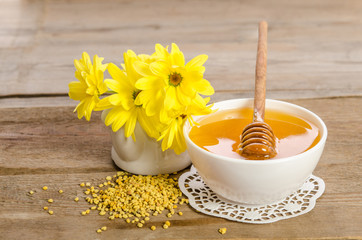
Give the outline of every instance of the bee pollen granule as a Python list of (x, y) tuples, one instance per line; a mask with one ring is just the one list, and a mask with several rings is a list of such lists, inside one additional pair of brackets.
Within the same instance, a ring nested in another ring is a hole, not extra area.
[(225, 228), (219, 228), (219, 230), (218, 230), (220, 234), (225, 234), (227, 229)]
[(140, 228), (144, 226), (143, 225), (142, 223), (138, 223), (137, 226), (138, 227)]

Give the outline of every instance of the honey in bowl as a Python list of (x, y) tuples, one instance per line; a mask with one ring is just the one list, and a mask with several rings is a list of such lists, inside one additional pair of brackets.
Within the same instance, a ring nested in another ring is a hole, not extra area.
[[(239, 159), (246, 159), (239, 154), (240, 135), (245, 126), (250, 123), (253, 113), (253, 108), (245, 108), (241, 109), (234, 109), (218, 111), (200, 120), (199, 125), (193, 126), (189, 134), (190, 139), (198, 146), (210, 152), (224, 156)], [(310, 122), (297, 116), (274, 110), (266, 109), (265, 114), (265, 121), (272, 128), (277, 139), (276, 144), (277, 155), (271, 159), (283, 158), (293, 156), (302, 153), (316, 145), (320, 139), (320, 132), (317, 126)]]

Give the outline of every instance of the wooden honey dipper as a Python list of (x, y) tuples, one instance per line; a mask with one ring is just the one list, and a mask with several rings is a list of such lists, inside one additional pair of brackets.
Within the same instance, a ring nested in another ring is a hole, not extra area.
[(264, 122), (265, 104), (266, 80), (267, 52), (267, 22), (263, 21), (259, 23), (259, 32), (257, 56), (256, 66), (255, 83), (254, 108), (253, 122), (247, 125), (244, 129), (241, 136), (241, 142), (239, 150), (240, 154), (247, 159), (260, 160), (268, 159), (273, 157), (277, 154), (276, 149), (276, 139), (270, 126)]

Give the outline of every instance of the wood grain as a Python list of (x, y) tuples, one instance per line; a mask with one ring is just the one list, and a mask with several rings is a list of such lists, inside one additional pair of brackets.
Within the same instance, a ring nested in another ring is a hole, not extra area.
[(253, 95), (253, 85), (257, 36), (257, 23), (262, 19), (268, 20), (270, 26), (269, 41), (268, 96), (275, 98), (286, 98), (342, 96), (362, 96), (362, 27), (361, 22), (362, 2), (357, 0), (342, 1), (334, 0), (301, 1), (291, 2), (286, 0), (268, 1), (241, 1), (237, 0), (219, 1), (178, 1), (156, 0), (151, 3), (147, 1), (129, 1), (125, 0), (101, 2), (94, 0), (86, 1), (35, 1), (0, 1), (0, 96), (51, 94), (64, 94), (68, 92), (68, 82), (74, 80), (73, 59), (80, 58), (83, 51), (104, 56), (107, 62), (122, 63), (122, 53), (131, 48), (138, 53), (153, 53), (155, 42), (169, 45), (173, 42), (177, 42), (188, 60), (202, 53), (210, 55), (206, 65), (205, 78), (211, 81), (217, 91), (228, 91)]
[[(17, 239), (25, 235), (30, 239), (119, 239), (120, 235), (127, 239), (218, 239), (224, 236), (228, 239), (247, 238), (345, 238), (349, 237), (358, 238), (362, 236), (362, 193), (361, 184), (362, 174), (361, 139), (354, 136), (362, 130), (360, 122), (362, 98), (358, 97), (348, 97), (350, 98), (295, 100), (288, 101), (305, 107), (318, 114), (325, 122), (329, 130), (328, 138), (324, 153), (314, 173), (326, 181), (326, 192), (318, 199), (316, 207), (309, 213), (292, 219), (264, 225), (242, 224), (208, 216), (196, 212), (188, 206), (181, 206), (180, 210), (184, 212), (184, 216), (175, 216), (169, 219), (165, 216), (153, 217), (146, 226), (155, 225), (159, 228), (154, 232), (146, 228), (139, 229), (120, 220), (111, 221), (104, 217), (98, 215), (94, 212), (88, 216), (81, 216), (80, 212), (89, 207), (82, 199), (78, 204), (73, 201), (75, 196), (83, 197), (79, 182), (99, 183), (105, 176), (114, 174), (117, 170), (110, 157), (110, 143), (108, 131), (100, 120), (99, 113), (93, 115), (91, 121), (78, 120), (72, 112), (73, 107), (5, 108), (0, 110), (0, 230), (4, 239)], [(48, 198), (56, 200), (51, 206), (55, 213), (52, 217), (42, 210)], [(162, 221), (171, 220), (172, 227), (168, 230), (160, 229)], [(94, 231), (104, 225), (110, 229), (100, 235)], [(227, 227), (227, 235), (221, 235), (216, 231), (221, 227)], [(47, 192), (40, 189), (44, 184), (50, 188)], [(26, 193), (31, 190), (36, 191), (32, 197)], [(60, 188), (65, 192), (61, 195), (57, 192)], [(227, 94), (219, 98), (227, 98)]]

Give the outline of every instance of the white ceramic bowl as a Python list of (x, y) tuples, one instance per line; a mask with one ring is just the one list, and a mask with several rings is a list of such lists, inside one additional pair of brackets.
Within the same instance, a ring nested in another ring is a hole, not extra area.
[[(184, 133), (190, 157), (193, 164), (204, 181), (215, 193), (227, 199), (238, 202), (249, 204), (269, 204), (283, 199), (301, 187), (307, 178), (311, 175), (317, 164), (323, 151), (327, 136), (327, 129), (325, 124), (317, 115), (306, 109), (296, 105), (280, 101), (266, 99), (266, 109), (273, 109), (303, 118), (315, 124), (320, 129), (321, 138), (319, 142), (312, 148), (300, 154), (290, 157), (271, 160), (260, 161), (236, 159), (215, 154), (202, 149), (189, 139), (189, 133), (192, 127), (187, 123), (184, 127)], [(235, 99), (216, 103), (213, 108), (221, 110), (232, 109), (239, 109), (253, 106), (253, 99)], [(195, 122), (210, 115), (195, 117)]]

